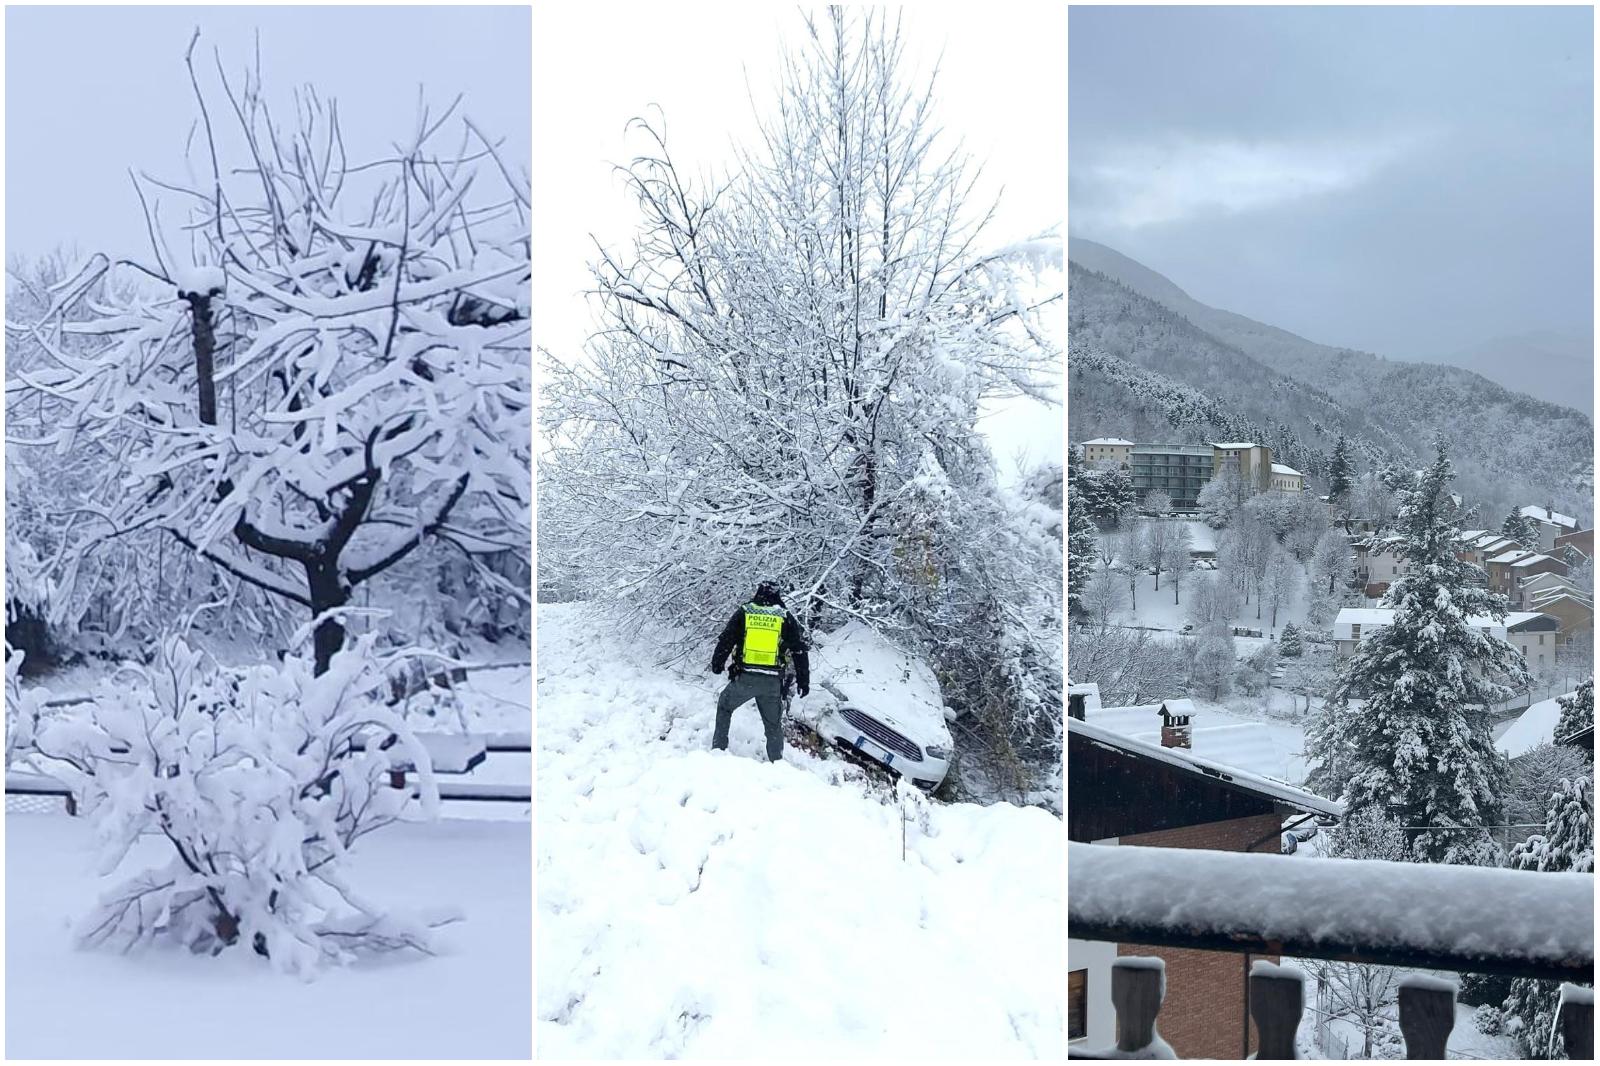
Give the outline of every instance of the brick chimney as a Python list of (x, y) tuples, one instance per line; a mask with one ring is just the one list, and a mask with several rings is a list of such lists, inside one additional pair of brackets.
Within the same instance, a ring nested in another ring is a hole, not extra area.
[(1192, 703), (1188, 700), (1169, 700), (1162, 703), (1159, 713), (1162, 721), (1161, 736), (1161, 747), (1191, 749), (1191, 720), (1193, 712)]

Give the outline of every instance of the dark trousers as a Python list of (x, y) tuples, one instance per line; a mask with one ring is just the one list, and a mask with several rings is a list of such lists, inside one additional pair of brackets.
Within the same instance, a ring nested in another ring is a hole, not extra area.
[(783, 749), (781, 684), (779, 676), (747, 671), (743, 671), (730, 681), (718, 697), (713, 749), (727, 749), (729, 732), (733, 710), (754, 699), (761, 716), (765, 733), (768, 757), (772, 761), (780, 761)]

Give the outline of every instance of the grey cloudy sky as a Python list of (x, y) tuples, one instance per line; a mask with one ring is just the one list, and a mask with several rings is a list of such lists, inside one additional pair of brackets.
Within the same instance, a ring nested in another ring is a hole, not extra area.
[[(757, 128), (749, 93), (770, 100), (786, 41), (797, 41), (804, 25), (792, 6), (742, 3), (628, 6), (625, 17), (609, 4), (539, 4), (534, 20), (535, 138), (543, 155), (534, 169), (534, 327), (536, 343), (563, 358), (575, 356), (594, 327), (586, 298), (596, 240), (620, 249), (638, 223), (638, 209), (613, 171), (613, 164), (627, 161), (640, 144), (624, 135), (625, 122), (658, 104), (679, 164), (697, 171), (726, 169), (736, 142), (749, 143)], [(1064, 4), (990, 4), (979, 19), (967, 8), (926, 5), (903, 9), (909, 59), (923, 72), (939, 61), (938, 115), (948, 133), (986, 165), (982, 193), (1002, 193), (1001, 206), (987, 235), (995, 247), (1060, 227), (1064, 210), (1066, 93)], [(1022, 404), (986, 428), (1002, 460), (1025, 448), (1035, 460), (1062, 454), (1061, 409)]]
[(1589, 7), (1323, 8), (1073, 7), (1069, 22), (1069, 232), (1100, 241), (1168, 276), (1197, 299), (1319, 340), (1404, 359), (1446, 354), (1489, 338), (1538, 330), (1592, 332), (1593, 256), (1592, 11)]
[[(196, 25), (203, 31), (195, 62), (205, 88), (219, 85), (212, 50), (217, 47), (236, 90), (259, 33), (266, 96), (281, 124), (292, 113), (291, 90), (310, 82), (324, 98), (337, 97), (348, 150), (353, 161), (381, 154), (413, 131), (419, 82), (436, 114), (463, 92), (462, 110), (490, 135), (504, 136), (507, 161), (528, 163), (531, 127), (530, 12), (526, 6), (474, 7), (12, 7), (6, 9), (5, 237), (7, 254), (40, 254), (59, 247), (149, 258), (143, 218), (127, 172), (131, 168), (171, 179), (184, 177), (183, 147), (197, 112), (183, 57)], [(163, 217), (179, 217), (175, 202)]]

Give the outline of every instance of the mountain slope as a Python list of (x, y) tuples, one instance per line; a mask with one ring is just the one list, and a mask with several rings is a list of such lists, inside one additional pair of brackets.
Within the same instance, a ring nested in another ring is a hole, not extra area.
[(1520, 391), (1543, 401), (1572, 407), (1593, 418), (1594, 339), (1541, 330), (1514, 336), (1495, 338), (1461, 351), (1442, 356), (1439, 361), (1462, 367), (1515, 391)]
[[(1490, 511), (1535, 498), (1574, 506), (1581, 517), (1591, 514), (1592, 426), (1584, 414), (1518, 394), (1461, 368), (1386, 360), (1373, 355), (1319, 345), (1284, 331), (1197, 303), (1165, 278), (1100, 245), (1074, 238), (1069, 245), (1069, 315), (1073, 340), (1193, 387), (1245, 416), (1290, 427), (1309, 452), (1327, 452), (1340, 430), (1360, 440), (1371, 464), (1385, 454), (1409, 462), (1430, 449), (1433, 438), (1442, 432), (1451, 445), (1462, 491)], [(1077, 396), (1068, 397), (1073, 440), (1100, 434), (1129, 436), (1112, 425), (1086, 426), (1071, 417)], [(1313, 460), (1307, 473), (1321, 472)]]
[(778, 765), (764, 762), (758, 716), (748, 705), (734, 714), (729, 752), (709, 752), (714, 702), (721, 680), (694, 668), (651, 665), (669, 653), (645, 640), (624, 640), (605, 618), (576, 603), (538, 607), (538, 1042), (542, 1058), (739, 1058), (1062, 1057), (1064, 952), (1061, 820), (1038, 808), (933, 804), (907, 826), (903, 856), (899, 803), (868, 788), (853, 767), (790, 749)]

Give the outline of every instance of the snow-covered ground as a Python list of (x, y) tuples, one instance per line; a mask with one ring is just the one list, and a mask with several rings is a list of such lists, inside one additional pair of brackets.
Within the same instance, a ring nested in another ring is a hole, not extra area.
[(930, 804), (904, 821), (900, 804), (843, 763), (789, 749), (782, 764), (765, 763), (759, 718), (750, 705), (735, 713), (728, 753), (709, 752), (715, 699), (722, 680), (705, 672), (712, 634), (679, 662), (656, 641), (620, 639), (608, 623), (571, 604), (538, 607), (538, 1046), (541, 1057), (1031, 1058), (1063, 1056), (1066, 961), (1062, 869), (1064, 835), (1061, 820), (1038, 808)]
[(58, 815), (6, 815), (5, 1053), (7, 1058), (491, 1058), (524, 1059), (531, 1056), (530, 847), (527, 822), (455, 820), (392, 827), (363, 840), (351, 857), (350, 878), (366, 895), (405, 910), (455, 904), (466, 919), (442, 931), (440, 955), (398, 954), (331, 971), (308, 983), (280, 973), (243, 948), (212, 959), (165, 947), (128, 955), (74, 948), (70, 926), (88, 912), (102, 886), (95, 876), (96, 854), (88, 821)]

